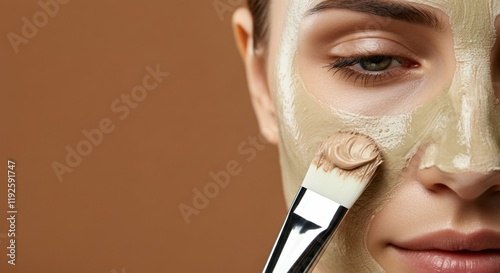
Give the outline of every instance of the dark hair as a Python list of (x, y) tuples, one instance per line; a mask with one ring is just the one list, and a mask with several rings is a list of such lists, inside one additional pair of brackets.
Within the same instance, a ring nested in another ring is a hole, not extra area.
[(269, 0), (247, 0), (247, 3), (253, 18), (254, 22), (254, 33), (253, 37), (254, 41), (254, 47), (259, 47), (266, 43), (268, 33), (268, 18), (267, 18), (269, 6)]

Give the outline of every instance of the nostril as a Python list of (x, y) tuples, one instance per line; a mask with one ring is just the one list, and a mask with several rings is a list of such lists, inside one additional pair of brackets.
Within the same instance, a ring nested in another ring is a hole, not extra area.
[(451, 189), (445, 185), (443, 184), (436, 184), (433, 189), (429, 189), (433, 192), (452, 191), (451, 190)]
[(489, 192), (491, 192), (491, 194), (495, 197), (500, 198), (500, 185), (495, 185), (497, 186), (492, 187)]
[(425, 187), (430, 190), (436, 191), (437, 190), (442, 190), (449, 187), (447, 185), (451, 179), (449, 174), (441, 171), (436, 167), (429, 167), (431, 168), (426, 168), (418, 170), (417, 175), (417, 180)]

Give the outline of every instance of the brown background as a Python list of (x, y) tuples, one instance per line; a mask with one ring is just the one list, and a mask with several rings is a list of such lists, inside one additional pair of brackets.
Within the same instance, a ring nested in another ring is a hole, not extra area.
[[(0, 76), (2, 131), (0, 138), (3, 167), (0, 191), (0, 272), (87, 272), (100, 273), (185, 272), (260, 272), (286, 212), (281, 190), (276, 147), (267, 145), (253, 157), (238, 150), (239, 145), (248, 150), (248, 137), (257, 137), (258, 131), (249, 100), (243, 68), (233, 42), (230, 23), (232, 10), (243, 0), (200, 1), (122, 0), (68, 1), (44, 23), (43, 10), (37, 0), (10, 1), (2, 0), (0, 4)], [(69, 173), (64, 173), (60, 183), (52, 167), (54, 161), (65, 165), (66, 146), (74, 148), (85, 139), (81, 131), (98, 128), (100, 120), (110, 119), (116, 130), (103, 136), (103, 140)], [(202, 189), (212, 181), (209, 173), (225, 170), (228, 162), (238, 162), (241, 173), (232, 176), (228, 186), (221, 189), (205, 208), (185, 222), (179, 210), (180, 203), (192, 206), (193, 189)], [(111, 109), (110, 104), (142, 83), (146, 66), (156, 67), (171, 74), (122, 120)], [(16, 160), (17, 198), (17, 266), (7, 265), (7, 212), (7, 159)], [(34, 14), (38, 21), (38, 32), (15, 50), (8, 37), (10, 32), (22, 36), (23, 16), (32, 23)], [(222, 9), (217, 12), (214, 2)]]

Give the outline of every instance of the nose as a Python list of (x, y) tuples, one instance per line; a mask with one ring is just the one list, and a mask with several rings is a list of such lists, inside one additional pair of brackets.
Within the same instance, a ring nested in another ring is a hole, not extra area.
[[(491, 56), (495, 43), (498, 39), (492, 18), (488, 16), (465, 16), (452, 17), (452, 26), (454, 34), (454, 44), (455, 60), (455, 69), (446, 101), (439, 102), (448, 108), (442, 112), (442, 130), (437, 133), (433, 143), (435, 147), (426, 154), (422, 167), (427, 168), (435, 166), (447, 173), (458, 172), (462, 173), (471, 172), (488, 173), (493, 171), (500, 170), (500, 105), (496, 103), (492, 80), (492, 69)], [(457, 1), (456, 5), (462, 5), (463, 10), (468, 14), (489, 14), (484, 5), (478, 5), (476, 1)], [(478, 30), (471, 33), (472, 26), (476, 26)]]
[(418, 181), (427, 189), (437, 193), (452, 192), (465, 201), (471, 201), (476, 199), (489, 193), (495, 193), (500, 192), (500, 172), (497, 171), (488, 173), (466, 172), (468, 173), (447, 173), (442, 171), (436, 167), (429, 168), (418, 170), (417, 177)]
[[(441, 102), (446, 109), (441, 112), (442, 122), (441, 130), (436, 134), (424, 153), (417, 176), (421, 184), (428, 189), (435, 192), (453, 192), (460, 198), (464, 200), (473, 200), (492, 192), (496, 197), (500, 189), (500, 106), (496, 101), (492, 82), (490, 58), (492, 48), (495, 40), (493, 28), (488, 31), (475, 33), (474, 41), (478, 41), (477, 45), (468, 44), (469, 36), (455, 34), (456, 44), (463, 45), (455, 48), (455, 71), (446, 100)], [(484, 18), (484, 24), (488, 23), (489, 18)], [(474, 3), (469, 7), (474, 9)]]
[[(495, 99), (489, 63), (483, 58), (460, 59), (457, 57), (457, 65), (455, 74), (445, 100), (439, 103), (443, 105), (443, 110), (440, 114), (441, 126), (423, 157), (421, 168), (429, 168), (434, 166), (447, 173), (488, 173), (500, 170), (500, 106)], [(462, 49), (460, 56), (475, 56), (469, 49)]]

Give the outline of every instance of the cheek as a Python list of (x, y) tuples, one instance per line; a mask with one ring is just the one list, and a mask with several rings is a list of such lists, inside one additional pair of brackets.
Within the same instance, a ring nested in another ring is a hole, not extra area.
[(384, 196), (375, 209), (367, 228), (366, 235), (366, 246), (367, 250), (373, 259), (387, 272), (412, 272), (412, 268), (405, 268), (405, 265), (399, 264), (392, 260), (391, 249), (390, 243), (395, 234), (401, 238), (412, 234), (409, 228), (412, 225), (417, 225), (423, 221), (428, 221), (429, 215), (419, 216), (423, 211), (420, 205), (426, 203), (426, 195), (416, 181), (416, 175), (419, 163), (415, 158), (420, 157), (420, 155), (414, 157), (405, 169), (389, 179), (398, 183), (385, 182), (394, 186), (392, 187), (384, 187), (380, 195)]
[[(440, 96), (426, 106), (411, 113), (397, 116), (375, 117), (368, 117), (337, 110), (325, 105), (310, 94), (298, 76), (294, 76), (293, 88), (286, 90), (277, 90), (277, 113), (280, 129), (280, 158), (282, 169), (285, 193), (288, 200), (292, 199), (301, 183), (307, 169), (314, 155), (322, 142), (332, 134), (338, 131), (356, 131), (372, 137), (382, 149), (385, 171), (380, 171), (384, 177), (396, 177), (406, 165), (407, 161), (415, 152), (417, 148), (431, 136), (431, 132), (436, 132), (436, 128), (442, 127), (442, 122), (437, 122), (435, 117), (442, 108), (438, 107), (442, 100)], [(383, 186), (389, 188), (396, 185), (396, 180), (386, 178)]]

